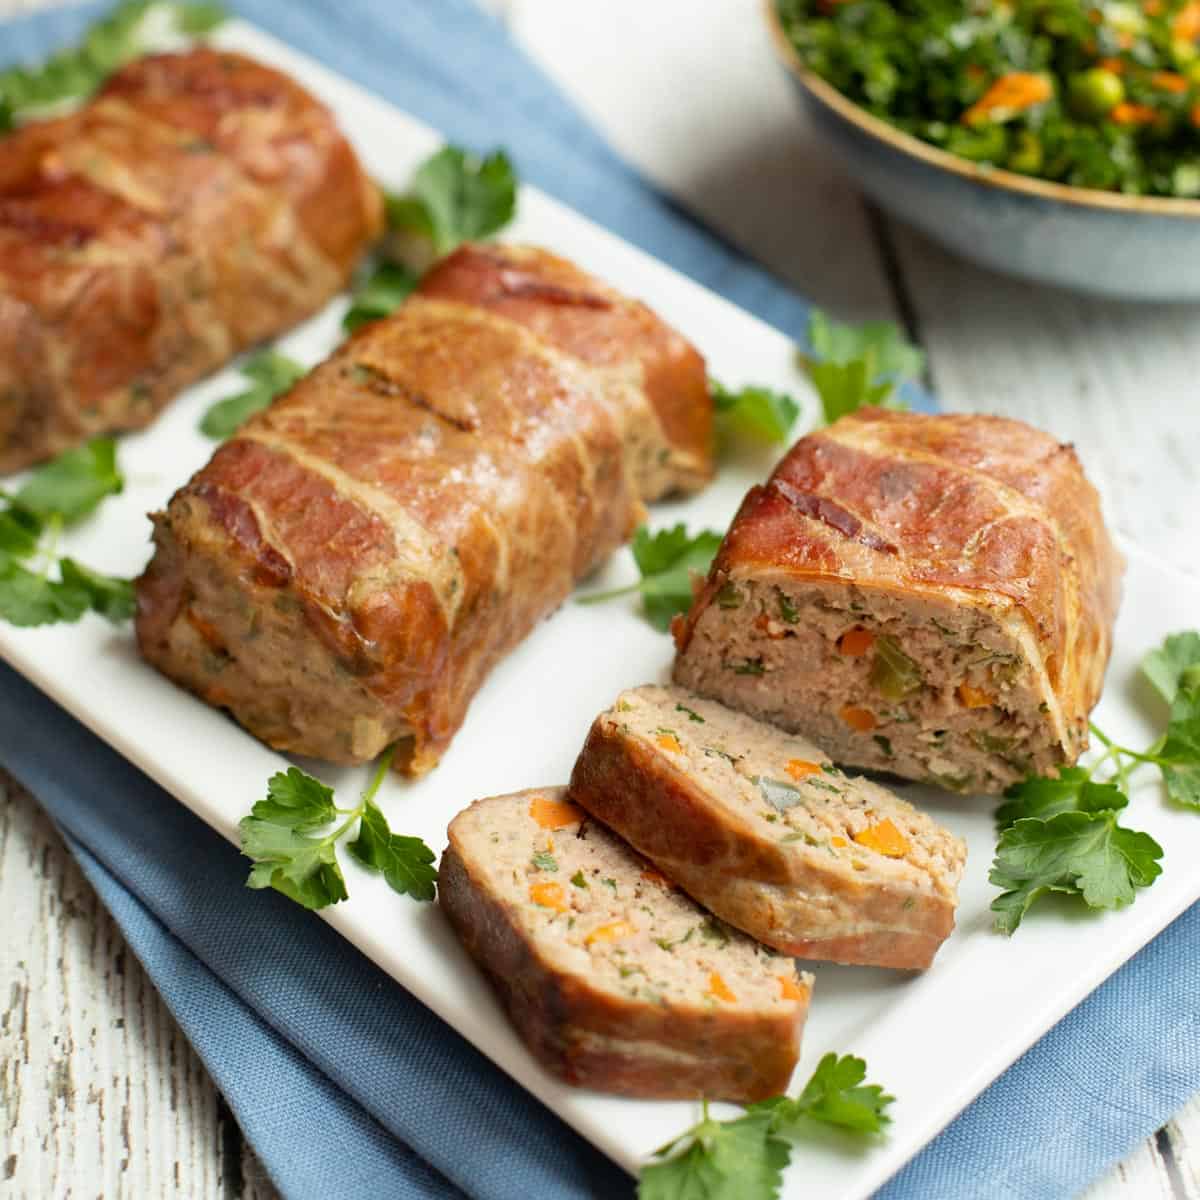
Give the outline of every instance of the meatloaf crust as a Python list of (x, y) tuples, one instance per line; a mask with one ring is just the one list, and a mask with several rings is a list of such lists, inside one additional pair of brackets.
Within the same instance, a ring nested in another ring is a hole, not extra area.
[[(765, 485), (750, 490), (686, 619), (677, 619), (675, 681), (789, 729), (808, 733), (841, 761), (937, 782), (965, 791), (996, 793), (1025, 773), (1073, 763), (1087, 744), (1088, 714), (1098, 699), (1111, 647), (1123, 563), (1103, 523), (1099, 501), (1072, 448), (1020, 422), (993, 416), (912, 414), (869, 407), (797, 442)], [(911, 702), (901, 686), (889, 687), (890, 703), (849, 672), (855, 655), (874, 663), (864, 649), (876, 638), (892, 658), (882, 668), (915, 669)]]
[[(797, 976), (793, 963), (716, 924), (610, 833), (562, 800), (562, 789), (552, 787), (478, 801), (453, 820), (439, 868), (439, 903), (469, 954), (483, 968), (525, 1044), (548, 1071), (574, 1085), (647, 1098), (707, 1098), (751, 1102), (784, 1092), (795, 1066), (812, 987), (811, 976)], [(562, 814), (549, 828), (530, 819), (531, 803)], [(525, 891), (538, 876), (547, 879), (543, 904), (530, 903)], [(545, 873), (530, 865), (530, 854), (540, 850), (558, 869)], [(592, 911), (605, 902), (628, 911), (624, 919)]]
[[(636, 488), (637, 452), (657, 418), (643, 389), (611, 386), (611, 371), (589, 366), (490, 306), (433, 298), (423, 289), (391, 317), (365, 326), (268, 411), (252, 419), (174, 498), (155, 524), (156, 553), (138, 585), (138, 644), (150, 662), (215, 705), (224, 706), (255, 735), (278, 748), (340, 762), (364, 762), (400, 738), (399, 767), (416, 774), (433, 766), (464, 719), (468, 704), (494, 663), (565, 599), (573, 586), (629, 537), (644, 513)], [(592, 314), (601, 325), (612, 315), (603, 307)]]
[(575, 765), (568, 791), (569, 798), (615, 831), (697, 901), (725, 921), (779, 951), (800, 958), (907, 969), (926, 969), (954, 927), (958, 885), (966, 860), (966, 844), (899, 797), (870, 780), (845, 776), (812, 744), (681, 689), (648, 685), (622, 693), (612, 708), (597, 717)]
[(328, 110), (287, 76), (238, 54), (201, 48), (143, 58), (116, 72), (90, 102), (71, 115), (22, 127), (0, 141), (0, 474), (18, 469), (103, 432), (141, 428), (182, 388), (256, 342), (271, 337), (309, 315), (346, 284), (361, 252), (382, 230), (382, 201)]
[(645, 396), (641, 425), (628, 431), (634, 476), (641, 497), (649, 502), (673, 492), (690, 493), (702, 487), (713, 474), (713, 416), (704, 361), (696, 348), (639, 301), (625, 296), (566, 260), (536, 247), (491, 244), (464, 246), (437, 264), (422, 281), (423, 294), (480, 305), (522, 324), (556, 348), (599, 370), (610, 390), (631, 389)]

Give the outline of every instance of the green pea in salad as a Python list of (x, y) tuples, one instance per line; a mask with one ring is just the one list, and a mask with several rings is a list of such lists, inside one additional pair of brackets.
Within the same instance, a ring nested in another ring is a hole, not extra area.
[(968, 160), (1074, 186), (1143, 195), (1200, 197), (1200, 0), (1140, 0), (1136, 2), (1086, 3), (1071, 0), (776, 0), (782, 27), (807, 67), (869, 112), (910, 134)]

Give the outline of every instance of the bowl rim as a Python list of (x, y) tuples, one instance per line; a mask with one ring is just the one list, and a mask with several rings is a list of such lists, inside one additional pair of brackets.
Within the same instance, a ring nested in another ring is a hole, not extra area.
[(1187, 220), (1200, 219), (1200, 199), (1135, 195), (1073, 186), (1028, 176), (997, 167), (983, 167), (923, 141), (875, 116), (847, 97), (805, 65), (782, 27), (776, 0), (762, 0), (776, 56), (813, 98), (868, 135), (900, 152), (977, 184), (1083, 208), (1130, 214), (1149, 214)]

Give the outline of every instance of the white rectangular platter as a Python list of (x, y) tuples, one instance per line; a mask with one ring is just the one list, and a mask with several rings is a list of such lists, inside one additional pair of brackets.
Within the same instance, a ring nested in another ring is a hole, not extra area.
[[(863, 1055), (872, 1077), (897, 1096), (891, 1133), (869, 1152), (850, 1154), (824, 1143), (797, 1148), (783, 1195), (860, 1198), (878, 1187), (1069, 1009), (1200, 895), (1200, 819), (1168, 806), (1150, 775), (1136, 788), (1129, 822), (1150, 832), (1166, 849), (1162, 879), (1125, 912), (1085, 916), (1051, 905), (1031, 916), (1011, 942), (991, 931), (987, 870), (994, 844), (990, 804), (908, 786), (907, 793), (968, 841), (970, 854), (956, 932), (924, 976), (821, 964), (797, 1084), (828, 1050)], [(641, 620), (630, 600), (591, 608), (568, 603), (493, 672), (441, 766), (420, 782), (388, 781), (380, 798), (394, 830), (419, 835), (440, 852), (451, 817), (475, 797), (565, 781), (591, 720), (623, 687), (668, 677), (672, 643)], [(24, 630), (0, 624), (0, 655), (225, 836), (236, 842), (236, 824), (287, 761), (140, 662), (130, 632), (89, 616), (77, 625)], [(600, 1149), (630, 1171), (698, 1117), (693, 1104), (641, 1102), (570, 1089), (546, 1075), (528, 1055), (437, 911), (394, 894), (342, 855), (352, 899), (323, 914), (330, 924)], [(524, 188), (511, 237), (548, 246), (650, 304), (703, 349), (713, 375), (730, 384), (760, 382), (805, 396), (806, 420), (814, 410), (787, 338), (533, 189)], [(148, 512), (159, 507), (214, 448), (195, 428), (209, 403), (241, 388), (232, 368), (189, 390), (149, 431), (123, 439), (119, 452), (127, 489), (66, 540), (66, 550), (94, 567), (128, 575), (139, 572), (148, 555)], [(1137, 747), (1149, 741), (1163, 715), (1137, 676), (1137, 662), (1167, 633), (1196, 623), (1200, 585), (1132, 552), (1108, 689), (1095, 718), (1110, 735)], [(330, 104), (376, 178), (398, 189), (442, 139), (435, 132), (258, 30), (234, 21), (219, 40), (291, 72)], [(651, 521), (725, 529), (746, 489), (773, 465), (769, 455), (728, 460), (713, 487), (688, 502), (655, 507)], [(281, 341), (283, 351), (315, 364), (338, 342), (344, 299)], [(367, 772), (306, 766), (348, 793), (362, 787)], [(614, 586), (635, 576), (626, 550), (591, 585)]]

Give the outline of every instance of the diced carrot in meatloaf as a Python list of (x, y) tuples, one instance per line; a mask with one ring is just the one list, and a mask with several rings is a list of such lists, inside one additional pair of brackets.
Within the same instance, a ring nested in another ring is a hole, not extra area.
[[(572, 774), (570, 798), (616, 831), (693, 897), (719, 917), (778, 950), (800, 957), (902, 968), (926, 968), (952, 928), (966, 849), (959, 839), (879, 784), (846, 775), (812, 744), (679, 688), (647, 686), (625, 692), (594, 724)], [(679, 744), (678, 752), (662, 750), (664, 730)], [(796, 762), (814, 769), (795, 772)]]
[(975, 415), (926, 415), (867, 408), (797, 442), (764, 485), (749, 492), (688, 615), (677, 622), (674, 682), (816, 741), (839, 763), (879, 770), (965, 792), (996, 794), (1030, 772), (1043, 773), (1074, 762), (1087, 744), (1088, 714), (1098, 699), (1111, 646), (1123, 564), (1105, 528), (1097, 496), (1070, 447), (1018, 421)]
[(545, 1068), (569, 1082), (604, 1091), (655, 1098), (706, 1098), (751, 1101), (784, 1092), (796, 1063), (812, 985), (811, 975), (798, 975), (792, 961), (730, 928), (696, 905), (611, 832), (576, 808), (575, 821), (548, 829), (542, 817), (550, 804), (566, 810), (561, 788), (547, 788), (477, 801), (453, 820), (439, 873), (439, 901), (466, 949), (490, 978), (521, 1037)]

